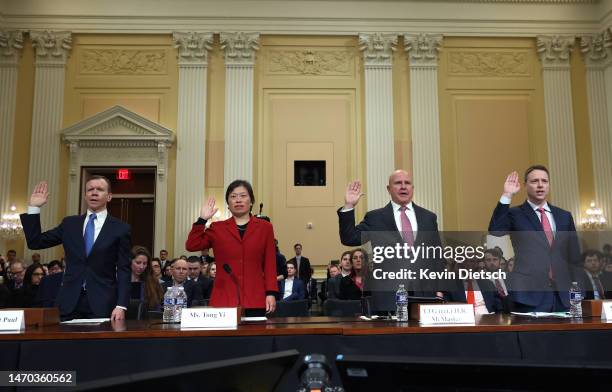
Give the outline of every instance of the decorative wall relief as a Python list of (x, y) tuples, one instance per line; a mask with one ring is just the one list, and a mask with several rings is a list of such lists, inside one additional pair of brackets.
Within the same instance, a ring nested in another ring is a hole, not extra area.
[(326, 50), (299, 49), (301, 50), (271, 50), (268, 52), (267, 73), (277, 75), (304, 75), (337, 76), (348, 75), (352, 74), (354, 54), (351, 51), (335, 50), (336, 51)]
[(118, 75), (153, 75), (166, 74), (167, 70), (167, 55), (165, 50), (147, 50), (125, 49), (87, 49), (82, 52), (80, 60), (80, 74), (87, 74)]
[(526, 52), (493, 52), (485, 51), (479, 52), (465, 51), (463, 52), (450, 52), (448, 56), (449, 68), (449, 74), (455, 76), (488, 76), (505, 77), (528, 76), (531, 74), (531, 66)]

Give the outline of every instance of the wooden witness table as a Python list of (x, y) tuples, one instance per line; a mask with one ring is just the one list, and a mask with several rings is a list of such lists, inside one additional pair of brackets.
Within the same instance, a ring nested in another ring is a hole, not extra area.
[(556, 361), (571, 365), (590, 363), (612, 364), (612, 323), (606, 323), (595, 317), (576, 321), (552, 319), (530, 319), (498, 314), (482, 316), (472, 326), (419, 326), (417, 322), (363, 321), (356, 318), (338, 318), (320, 317), (271, 319), (265, 322), (244, 323), (234, 330), (181, 330), (178, 325), (162, 324), (160, 320), (132, 321), (94, 325), (56, 325), (26, 330), (21, 333), (0, 333), (0, 370), (73, 370), (77, 372), (77, 380), (81, 382), (145, 371), (293, 349), (297, 349), (301, 354), (324, 353), (332, 364), (337, 354), (354, 354), (456, 359), (532, 361), (541, 362)]

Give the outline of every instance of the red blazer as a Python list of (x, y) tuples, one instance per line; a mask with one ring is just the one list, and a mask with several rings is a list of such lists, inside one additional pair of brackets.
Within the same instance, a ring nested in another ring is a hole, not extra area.
[(217, 268), (217, 272), (210, 301), (210, 306), (221, 307), (234, 307), (238, 305), (236, 285), (232, 279), (223, 268), (224, 264), (229, 264), (240, 286), (241, 303), (243, 308), (265, 308), (265, 302), (266, 292), (278, 292), (276, 273), (276, 256), (272, 223), (251, 216), (243, 238), (241, 239), (234, 219), (230, 218), (224, 221), (214, 222), (207, 230), (203, 224), (194, 224), (188, 236), (185, 247), (188, 251), (193, 252), (213, 248)]

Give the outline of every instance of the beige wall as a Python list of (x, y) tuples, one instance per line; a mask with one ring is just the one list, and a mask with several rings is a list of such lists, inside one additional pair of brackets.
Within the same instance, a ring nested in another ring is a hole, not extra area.
[[(547, 164), (546, 131), (542, 84), (540, 66), (532, 39), (454, 38), (445, 38), (440, 58), (439, 81), (441, 140), (445, 230), (486, 230), (491, 213), (502, 192), (503, 183), (507, 174), (514, 170), (522, 172), (530, 165), (536, 163)], [(515, 203), (525, 198), (523, 190), (515, 199)]]

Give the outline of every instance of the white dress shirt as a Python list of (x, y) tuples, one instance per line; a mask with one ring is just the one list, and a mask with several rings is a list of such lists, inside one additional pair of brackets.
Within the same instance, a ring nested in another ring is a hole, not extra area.
[[(413, 238), (416, 239), (418, 229), (418, 225), (412, 202), (411, 202), (406, 205), (406, 209), (405, 213), (407, 216), (411, 224), (413, 233)], [(397, 229), (401, 232), (402, 231), (401, 218), (402, 211), (400, 211), (401, 206), (393, 201), (391, 201), (392, 209), (393, 207), (394, 217)]]
[[(546, 216), (547, 216), (551, 226), (552, 231), (554, 236), (556, 232), (556, 224), (550, 208), (546, 201), (542, 207), (544, 208)], [(538, 210), (540, 207), (528, 200), (527, 201), (530, 206), (534, 211), (538, 217), (541, 223), (542, 219), (541, 215)], [(508, 205), (511, 203), (511, 199), (503, 195), (500, 199), (500, 203)]]
[(293, 277), (288, 277), (285, 279), (284, 288), (283, 299), (287, 298), (288, 297), (292, 294), (294, 279)]
[[(108, 211), (105, 209), (96, 213), (96, 218), (94, 221), (94, 243), (97, 238), (108, 215)], [(84, 221), (82, 233), (84, 237), (86, 227), (90, 216), (94, 211), (87, 210), (87, 213)], [(28, 214), (40, 214), (40, 207), (28, 206)]]
[[(489, 314), (490, 313), (487, 308), (485, 303), (484, 298), (476, 280), (472, 280), (472, 289), (474, 293), (474, 297), (475, 303), (474, 305), (475, 315)], [(467, 281), (464, 281), (464, 286), (466, 301), (468, 297), (467, 285)]]

